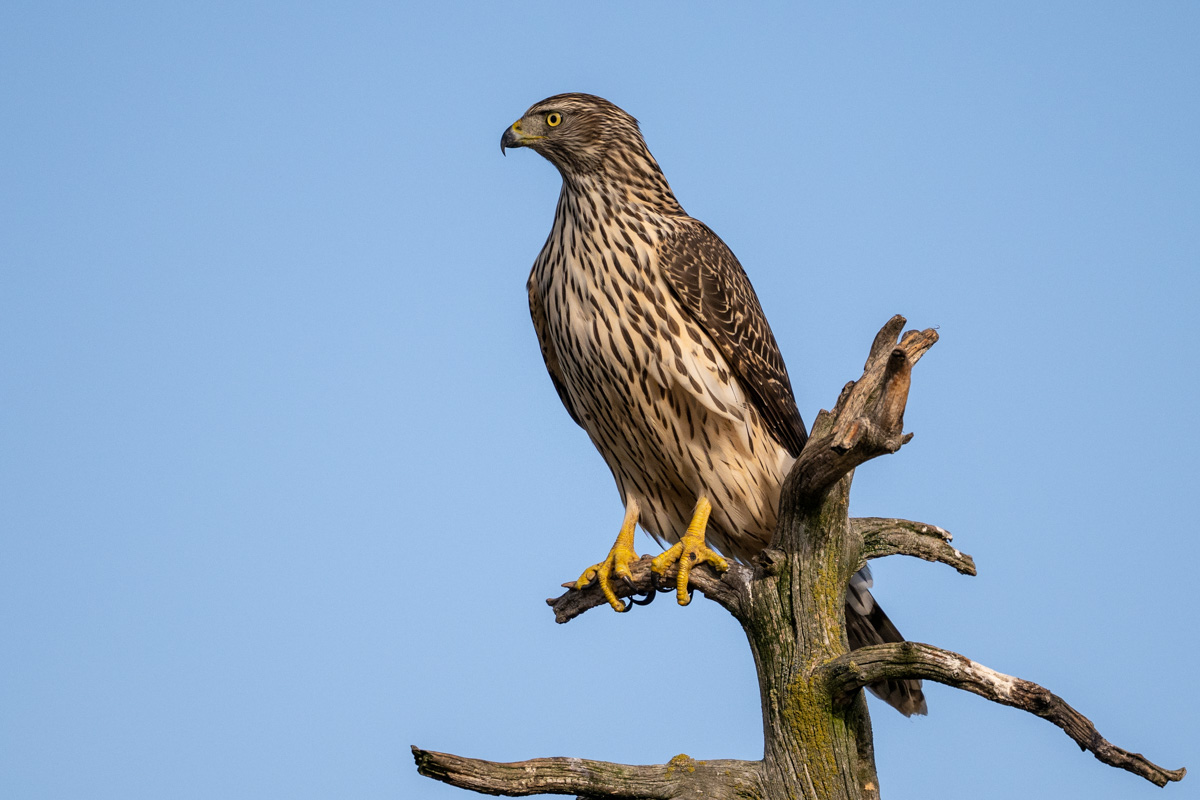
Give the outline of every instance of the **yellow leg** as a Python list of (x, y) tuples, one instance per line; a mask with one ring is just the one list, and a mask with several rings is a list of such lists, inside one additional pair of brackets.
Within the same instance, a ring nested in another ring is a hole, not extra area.
[(705, 539), (705, 531), (712, 507), (707, 497), (700, 496), (691, 521), (682, 539), (666, 551), (652, 560), (652, 572), (661, 575), (674, 563), (678, 562), (677, 587), (677, 600), (680, 605), (687, 605), (691, 599), (687, 591), (687, 587), (691, 569), (698, 563), (708, 563), (720, 572), (728, 571), (729, 565), (725, 560), (707, 546)]
[(597, 579), (606, 598), (612, 607), (619, 612), (627, 610), (627, 606), (618, 599), (611, 585), (611, 577), (623, 578), (632, 583), (632, 575), (629, 568), (629, 564), (638, 560), (639, 556), (634, 550), (634, 535), (639, 513), (639, 507), (636, 500), (630, 498), (627, 503), (625, 517), (616, 541), (605, 560), (588, 568), (574, 584), (574, 588), (582, 589)]

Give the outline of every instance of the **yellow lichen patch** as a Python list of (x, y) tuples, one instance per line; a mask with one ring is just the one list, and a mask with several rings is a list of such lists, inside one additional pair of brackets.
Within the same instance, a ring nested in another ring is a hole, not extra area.
[(689, 773), (694, 773), (696, 762), (692, 758), (685, 754), (679, 754), (672, 758), (668, 763), (665, 775), (670, 776), (678, 769), (685, 770)]

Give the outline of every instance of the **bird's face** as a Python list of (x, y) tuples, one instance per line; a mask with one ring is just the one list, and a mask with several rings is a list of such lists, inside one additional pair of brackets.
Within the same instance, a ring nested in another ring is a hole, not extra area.
[(501, 150), (512, 147), (529, 147), (551, 161), (565, 174), (576, 174), (595, 171), (600, 168), (609, 149), (614, 146), (637, 144), (644, 147), (636, 122), (631, 116), (602, 98), (584, 94), (564, 94), (548, 98), (534, 105), (505, 131), (501, 140)]
[(535, 147), (536, 143), (544, 140), (552, 133), (554, 128), (561, 126), (563, 119), (563, 112), (556, 110), (545, 110), (535, 106), (508, 128), (502, 136), (501, 144), (502, 154), (508, 147)]

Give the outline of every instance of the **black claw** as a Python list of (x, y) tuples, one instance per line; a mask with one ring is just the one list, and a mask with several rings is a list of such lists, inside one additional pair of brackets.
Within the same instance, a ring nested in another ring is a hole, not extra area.
[[(630, 602), (625, 602), (622, 608), (617, 613), (625, 613), (629, 611), (632, 607), (634, 601), (631, 600)], [(617, 599), (622, 600), (622, 597)]]
[(665, 576), (652, 572), (651, 573), (651, 589), (664, 592), (668, 592), (673, 591), (674, 587), (665, 583), (660, 584), (659, 581), (662, 577), (665, 581)]
[(639, 599), (636, 596), (631, 598), (631, 602), (636, 605), (645, 606), (650, 604), (655, 599), (657, 592), (652, 586), (649, 591), (643, 595), (640, 596), (646, 599)]

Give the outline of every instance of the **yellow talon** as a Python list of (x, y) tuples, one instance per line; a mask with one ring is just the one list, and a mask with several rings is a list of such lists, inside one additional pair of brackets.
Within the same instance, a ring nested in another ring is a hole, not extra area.
[(634, 549), (634, 534), (636, 527), (639, 509), (635, 500), (630, 499), (627, 505), (625, 518), (617, 538), (605, 560), (586, 569), (575, 583), (573, 588), (582, 589), (598, 579), (602, 591), (610, 605), (618, 612), (626, 611), (629, 607), (620, 601), (612, 587), (611, 582), (612, 577), (623, 578), (632, 584), (632, 574), (628, 565), (640, 559)]
[(669, 549), (652, 560), (651, 568), (655, 574), (662, 575), (676, 561), (679, 565), (676, 584), (678, 604), (683, 605), (689, 604), (691, 599), (687, 591), (687, 587), (691, 570), (697, 563), (708, 563), (719, 572), (726, 572), (729, 568), (728, 562), (706, 545), (705, 531), (712, 508), (711, 504), (705, 497), (701, 497), (698, 501), (691, 521), (683, 537)]

